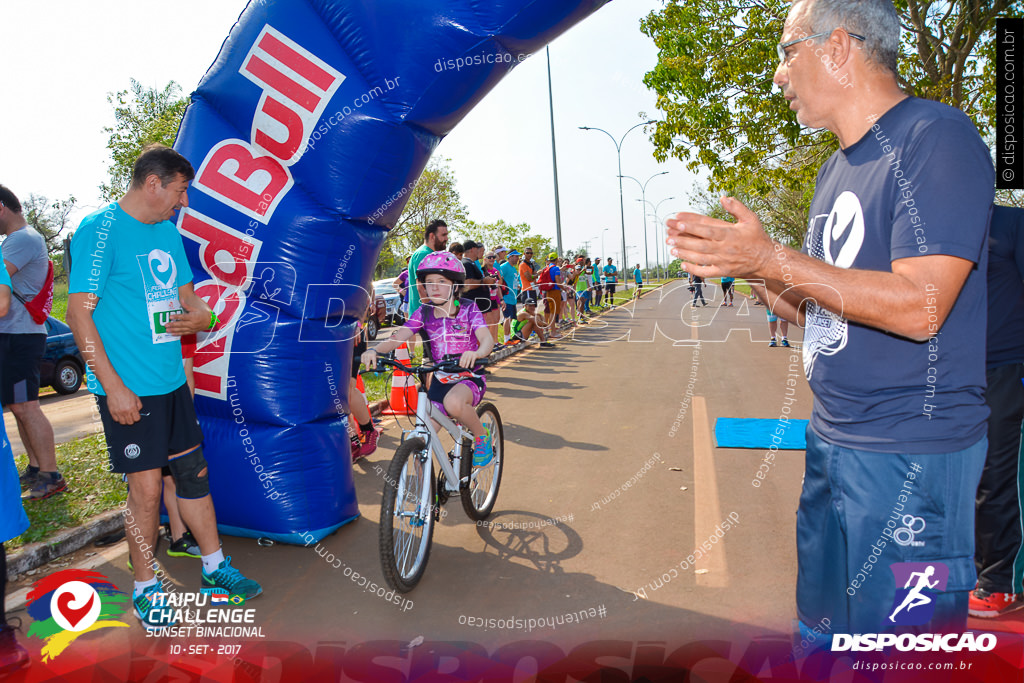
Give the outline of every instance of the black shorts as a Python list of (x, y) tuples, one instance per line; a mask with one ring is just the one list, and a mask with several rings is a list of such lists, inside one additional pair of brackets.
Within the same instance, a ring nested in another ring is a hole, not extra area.
[(37, 400), (40, 386), (40, 373), (39, 366), (45, 351), (47, 334), (24, 334), (2, 333), (0, 337), (0, 388), (0, 402), (4, 407), (16, 403), (23, 403)]
[[(353, 356), (351, 373), (352, 379), (357, 379), (360, 371), (361, 356), (367, 349), (367, 343), (361, 335), (358, 342), (357, 341), (353, 348)], [(346, 396), (347, 394), (347, 387), (346, 389)]]
[(471, 385), (470, 388), (473, 395), (473, 405), (478, 405), (486, 390), (486, 383), (483, 376), (474, 374), (470, 377), (464, 378), (459, 382), (446, 384), (442, 382), (435, 376), (432, 380), (427, 394), (430, 401), (437, 404), (443, 408), (443, 401), (449, 391), (460, 384), (466, 383)]
[(123, 425), (114, 421), (109, 411), (106, 396), (100, 395), (96, 397), (106, 439), (111, 471), (119, 473), (132, 473), (162, 468), (168, 465), (168, 456), (184, 452), (202, 443), (203, 435), (195, 413), (193, 398), (186, 383), (169, 394), (153, 396), (139, 396), (142, 404), (140, 421), (130, 425)]
[(614, 294), (616, 290), (616, 283), (606, 283), (605, 288), (609, 294)]
[(487, 313), (494, 309), (494, 304), (493, 300), (489, 297), (481, 297), (473, 299), (474, 303), (476, 304), (481, 313)]

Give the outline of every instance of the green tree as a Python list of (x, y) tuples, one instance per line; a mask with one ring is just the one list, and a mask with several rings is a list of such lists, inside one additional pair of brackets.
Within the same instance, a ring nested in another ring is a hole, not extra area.
[(411, 193), (398, 221), (388, 232), (377, 263), (377, 277), (384, 277), (393, 273), (397, 275), (405, 263), (405, 258), (423, 243), (423, 233), (429, 222), (437, 218), (445, 220), (451, 231), (459, 232), (468, 222), (467, 209), (463, 204), (457, 188), (453, 170), (448, 166), (449, 158), (432, 158), (422, 173)]
[(23, 214), (27, 224), (42, 234), (45, 240), (49, 257), (54, 261), (55, 270), (54, 275), (56, 280), (61, 280), (65, 275), (63, 267), (63, 245), (62, 234), (70, 225), (69, 216), (75, 205), (76, 199), (72, 196), (62, 200), (50, 201), (46, 196), (31, 194), (22, 203)]
[[(796, 191), (813, 185), (815, 171), (838, 144), (831, 132), (802, 130), (783, 98), (773, 91), (772, 77), (777, 64), (776, 47), (790, 3), (779, 0), (751, 0), (739, 4), (724, 0), (668, 0), (664, 9), (650, 13), (641, 23), (641, 30), (653, 39), (659, 51), (658, 64), (645, 77), (643, 82), (657, 93), (657, 107), (664, 113), (654, 132), (655, 155), (661, 162), (671, 155), (687, 162), (692, 171), (707, 167), (711, 174), (710, 189), (767, 197), (781, 189)], [(994, 18), (1019, 13), (1024, 7), (1020, 0), (960, 0), (939, 3), (928, 0), (897, 0), (895, 4), (904, 27), (899, 82), (908, 93), (945, 102), (963, 110), (973, 119), (984, 137), (989, 135), (994, 117)]]
[(133, 164), (145, 146), (155, 142), (169, 146), (173, 144), (189, 98), (179, 96), (182, 88), (172, 80), (161, 90), (144, 86), (131, 78), (130, 89), (107, 94), (107, 100), (114, 108), (115, 126), (102, 129), (109, 134), (107, 146), (111, 155), (111, 163), (108, 169), (109, 183), (100, 184), (101, 199), (105, 202), (113, 201), (121, 197), (127, 190), (130, 183)]
[(469, 239), (484, 243), (488, 249), (500, 245), (512, 250), (517, 250), (521, 252), (527, 247), (533, 248), (536, 254), (546, 254), (553, 250), (550, 238), (531, 233), (531, 227), (526, 223), (512, 224), (500, 219), (493, 223), (477, 223), (473, 221), (469, 221), (460, 229), (460, 233)]

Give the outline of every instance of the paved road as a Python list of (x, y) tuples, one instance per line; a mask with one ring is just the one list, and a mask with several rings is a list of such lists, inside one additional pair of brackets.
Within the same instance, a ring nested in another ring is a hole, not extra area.
[[(94, 432), (101, 428), (98, 415), (93, 413), (95, 404), (91, 394), (83, 388), (73, 395), (63, 396), (52, 392), (40, 397), (40, 404), (44, 413), (49, 419), (54, 429), (56, 443), (62, 443)], [(16, 455), (25, 453), (25, 449), (21, 441), (14, 416), (8, 408), (3, 414), (6, 431), (11, 443), (13, 451)]]
[[(794, 523), (803, 465), (802, 451), (781, 452), (761, 482), (755, 478), (766, 451), (715, 449), (713, 430), (716, 417), (778, 418), (786, 404), (786, 379), (795, 373), (797, 388), (789, 407), (793, 418), (807, 418), (812, 405), (797, 351), (768, 347), (764, 309), (747, 306), (745, 298), (734, 308), (689, 308), (686, 287), (677, 284), (599, 319), (553, 350), (522, 353), (494, 371), (487, 391), (504, 418), (507, 462), (499, 499), (488, 525), (469, 522), (454, 499), (437, 529), (427, 575), (403, 605), (393, 605), (363, 589), (353, 571), (383, 585), (376, 549), (383, 473), (396, 446), (399, 428), (388, 422), (377, 453), (355, 466), (361, 518), (323, 541), (321, 551), (338, 557), (336, 569), (311, 548), (278, 545), (267, 549), (248, 539), (225, 538), (225, 549), (245, 571), (262, 582), (267, 593), (252, 603), (267, 640), (301, 643), (313, 651), (316, 643), (381, 641), (468, 641), (489, 652), (517, 641), (545, 641), (567, 653), (578, 643), (609, 639), (677, 644), (718, 638), (728, 642), (787, 632), (794, 613), (795, 558)], [(121, 586), (131, 586), (125, 567), (125, 545), (85, 559)], [(132, 619), (132, 629), (109, 629), (90, 636), (109, 647), (155, 648)], [(198, 561), (164, 557), (166, 569), (187, 590), (198, 589)], [(528, 620), (569, 614), (586, 615), (580, 622), (527, 628)], [(523, 619), (523, 628), (473, 627), (470, 619)], [(711, 551), (687, 560), (703, 544)], [(731, 516), (731, 530), (719, 531)], [(394, 656), (405, 656), (396, 642)]]

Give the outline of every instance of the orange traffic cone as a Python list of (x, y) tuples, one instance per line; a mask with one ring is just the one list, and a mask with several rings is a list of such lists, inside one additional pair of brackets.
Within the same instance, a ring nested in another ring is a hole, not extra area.
[[(392, 387), (389, 402), (389, 408), (381, 413), (388, 415), (416, 415), (417, 403), (417, 391), (414, 380), (409, 373), (399, 370), (395, 370), (392, 380)], [(396, 351), (395, 360), (404, 364), (409, 365), (411, 361), (407, 345), (403, 343)]]

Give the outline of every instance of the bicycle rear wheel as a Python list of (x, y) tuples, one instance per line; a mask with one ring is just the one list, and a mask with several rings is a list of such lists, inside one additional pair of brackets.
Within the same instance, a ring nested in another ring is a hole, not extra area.
[(434, 526), (435, 485), (430, 451), (422, 437), (404, 441), (396, 451), (386, 475), (379, 525), (379, 554), (384, 575), (389, 587), (404, 593), (412, 590), (423, 576), (429, 556)]
[(483, 402), (477, 408), (477, 413), (485, 427), (490, 433), (494, 455), (490, 462), (482, 466), (473, 467), (473, 457), (463, 457), (460, 466), (460, 480), (470, 479), (468, 487), (461, 489), (461, 498), (464, 510), (470, 518), (477, 521), (486, 519), (492, 511), (496, 500), (503, 470), (504, 454), (503, 429), (501, 419), (495, 406), (488, 402)]

